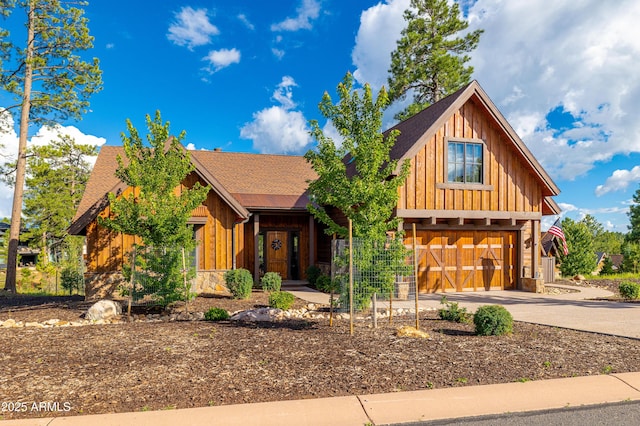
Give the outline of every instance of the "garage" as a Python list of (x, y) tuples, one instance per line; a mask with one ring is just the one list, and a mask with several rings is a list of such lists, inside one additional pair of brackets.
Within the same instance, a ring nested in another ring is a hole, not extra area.
[[(420, 230), (416, 234), (416, 239), (418, 262), (418, 279), (420, 292), (449, 292), (503, 290), (514, 289), (516, 284), (516, 231)], [(406, 244), (411, 244), (413, 239), (409, 236)]]

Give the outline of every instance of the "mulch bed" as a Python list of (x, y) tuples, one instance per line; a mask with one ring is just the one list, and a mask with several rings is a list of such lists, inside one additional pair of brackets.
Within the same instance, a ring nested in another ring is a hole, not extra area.
[[(332, 328), (325, 319), (283, 321), (276, 323), (240, 324), (228, 322), (145, 322), (60, 328), (1, 328), (0, 419), (39, 417), (169, 409), (229, 404), (405, 391), (421, 389), (453, 387), (637, 371), (640, 357), (640, 340), (631, 339), (516, 322), (512, 336), (475, 337), (472, 324), (458, 324), (438, 319), (435, 312), (424, 312), (421, 319), (421, 329), (428, 332), (430, 339), (399, 337), (394, 332), (402, 325), (411, 325), (413, 320), (379, 321), (379, 328), (373, 329), (368, 321), (357, 323), (354, 335), (350, 335), (348, 321), (337, 321)], [(0, 320), (42, 321), (53, 318), (69, 321), (77, 320), (89, 305), (78, 298), (0, 297)], [(203, 311), (214, 306), (234, 311), (266, 305), (266, 295), (256, 290), (248, 302), (224, 298), (197, 298), (188, 308)], [(296, 306), (304, 306), (305, 302), (297, 300)]]

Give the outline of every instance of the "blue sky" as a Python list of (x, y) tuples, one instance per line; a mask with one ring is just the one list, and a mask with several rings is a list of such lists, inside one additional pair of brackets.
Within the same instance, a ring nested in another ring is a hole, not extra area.
[[(78, 122), (61, 123), (61, 129), (75, 137), (77, 142), (118, 145), (128, 117), (144, 133), (144, 116), (160, 110), (164, 120), (170, 121), (174, 134), (186, 129), (186, 143), (197, 149), (221, 148), (230, 151), (302, 154), (313, 145), (307, 133), (309, 119), (322, 119), (316, 107), (325, 90), (333, 95), (336, 85), (349, 70), (361, 84), (368, 82), (376, 89), (386, 83), (390, 54), (404, 24), (402, 15), (410, 0), (282, 0), (275, 2), (205, 0), (165, 1), (155, 3), (93, 0), (85, 10), (95, 47), (88, 55), (100, 58), (104, 84), (104, 90), (91, 98), (91, 112)], [(640, 182), (640, 60), (639, 1), (603, 2), (599, 0), (549, 1), (466, 0), (461, 2), (473, 29), (484, 28), (478, 49), (472, 53), (474, 75), (563, 192), (556, 198), (567, 216), (577, 219), (592, 213), (607, 229), (627, 232), (627, 209)], [(16, 129), (0, 135), (4, 156), (16, 155)], [(0, 185), (0, 217), (10, 215), (11, 190)], [(33, 143), (46, 143), (55, 132), (32, 128)], [(403, 106), (398, 104), (391, 107), (385, 124), (392, 125), (392, 114)], [(8, 22), (17, 40), (23, 39), (20, 27)], [(544, 230), (556, 219), (547, 217), (543, 225)], [(0, 108), (10, 102), (0, 94)]]

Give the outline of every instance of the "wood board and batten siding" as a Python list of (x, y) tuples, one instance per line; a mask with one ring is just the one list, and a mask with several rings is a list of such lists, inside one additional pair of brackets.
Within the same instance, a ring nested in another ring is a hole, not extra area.
[[(410, 173), (405, 185), (399, 188), (398, 209), (465, 211), (491, 211), (540, 213), (542, 206), (542, 192), (528, 166), (518, 159), (513, 148), (505, 141), (505, 137), (496, 127), (486, 112), (469, 101), (446, 122), (421, 148), (410, 160)], [(447, 183), (447, 145), (448, 141), (466, 141), (482, 143), (484, 152), (484, 185)]]
[[(197, 270), (204, 271), (222, 270), (231, 269), (233, 265), (233, 251), (235, 243), (236, 267), (245, 267), (244, 257), (240, 255), (244, 248), (244, 227), (239, 222), (237, 215), (227, 203), (215, 191), (209, 191), (207, 198), (192, 214), (192, 220), (196, 233), (196, 238), (198, 242), (198, 261)], [(182, 184), (190, 188), (197, 181), (204, 186), (205, 182), (195, 174), (191, 174)]]
[[(236, 240), (236, 253), (242, 252), (244, 241), (244, 227), (235, 224), (237, 216), (218, 194), (213, 191), (209, 191), (207, 198), (202, 205), (193, 210), (190, 222), (194, 226), (196, 239), (198, 240), (197, 270), (202, 271), (232, 269), (232, 235)], [(124, 261), (134, 243), (141, 244), (140, 238), (114, 232), (100, 226), (95, 219), (87, 225), (86, 236), (88, 259), (88, 270), (99, 273), (120, 271)], [(195, 174), (191, 174), (177, 191), (185, 187), (190, 187), (197, 181), (205, 185)], [(99, 217), (106, 217), (111, 214), (109, 204), (100, 212)], [(236, 256), (239, 267), (243, 267), (243, 256)], [(124, 196), (130, 195), (132, 189), (128, 188), (123, 191)], [(235, 232), (231, 229), (235, 226)]]
[[(493, 105), (478, 87), (457, 102), (452, 102), (448, 112), (443, 116), (432, 118), (434, 124), (423, 133), (413, 145), (407, 148), (401, 160), (409, 161), (409, 174), (404, 185), (399, 188), (396, 214), (403, 219), (407, 244), (412, 244), (411, 225), (417, 225), (416, 242), (418, 250), (419, 290), (425, 292), (452, 291), (471, 291), (520, 288), (521, 278), (537, 278), (540, 267), (540, 248), (539, 243), (540, 225), (546, 196), (555, 195), (557, 189), (519, 139)], [(449, 142), (480, 145), (482, 154), (481, 181), (471, 183), (449, 182)], [(415, 135), (420, 123), (404, 124), (404, 130)], [(428, 111), (423, 117), (429, 121)], [(402, 123), (399, 127), (402, 136)]]

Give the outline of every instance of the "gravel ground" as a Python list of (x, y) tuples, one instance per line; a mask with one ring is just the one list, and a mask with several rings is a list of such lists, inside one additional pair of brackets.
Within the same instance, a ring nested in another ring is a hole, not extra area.
[[(474, 335), (473, 326), (439, 320), (435, 312), (423, 312), (419, 326), (430, 335), (427, 339), (399, 337), (396, 329), (413, 321), (397, 318), (393, 325), (384, 320), (376, 330), (368, 323), (358, 323), (352, 337), (347, 320), (336, 321), (331, 327), (327, 319), (300, 319), (271, 323), (244, 324), (206, 321), (138, 322), (77, 327), (29, 328), (0, 328), (2, 372), (0, 376), (0, 419), (171, 409), (203, 406), (440, 388), (637, 371), (640, 357), (640, 340), (630, 339), (516, 322), (511, 336), (483, 337)], [(0, 321), (12, 318), (18, 321), (42, 321), (53, 318), (68, 321), (76, 321), (89, 305), (78, 298), (0, 297)], [(190, 304), (190, 310), (204, 311), (211, 307), (220, 307), (232, 312), (266, 305), (266, 294), (255, 290), (250, 300), (240, 301), (223, 298), (198, 298)], [(296, 307), (304, 306), (305, 302), (297, 300)]]

